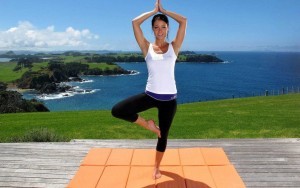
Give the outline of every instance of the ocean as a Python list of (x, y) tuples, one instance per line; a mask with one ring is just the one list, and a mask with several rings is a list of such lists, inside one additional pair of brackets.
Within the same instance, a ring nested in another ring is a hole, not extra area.
[(12, 59), (8, 58), (0, 58), (0, 63), (3, 62), (8, 62)]
[[(226, 62), (217, 64), (203, 63), (177, 63), (175, 75), (176, 79), (178, 94), (178, 104), (194, 102), (255, 96), (265, 95), (266, 90), (271, 95), (277, 95), (283, 92), (299, 92), (300, 84), (300, 53), (292, 52), (212, 52), (218, 57)], [(83, 76), (84, 82), (80, 83), (73, 82), (65, 83), (74, 86), (74, 91), (55, 95), (39, 95), (33, 92), (27, 92), (23, 94), (25, 99), (36, 98), (42, 101), (52, 111), (94, 110), (106, 110), (111, 109), (113, 105), (121, 100), (144, 91), (147, 78), (147, 68), (145, 63), (124, 63), (120, 62), (119, 65), (125, 69), (137, 71), (139, 73), (132, 75), (108, 76)], [(208, 51), (204, 53), (210, 54)]]

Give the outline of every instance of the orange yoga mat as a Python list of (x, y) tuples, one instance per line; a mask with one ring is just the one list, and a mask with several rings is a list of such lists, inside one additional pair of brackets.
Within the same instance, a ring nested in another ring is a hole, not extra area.
[(160, 169), (162, 174), (162, 178), (155, 180), (152, 179), (152, 174), (155, 157), (155, 149), (123, 149), (101, 148), (92, 148), (82, 162), (77, 172), (67, 187), (70, 188), (245, 188), (245, 185), (232, 164), (231, 164), (222, 148), (191, 148), (167, 149), (162, 160)]

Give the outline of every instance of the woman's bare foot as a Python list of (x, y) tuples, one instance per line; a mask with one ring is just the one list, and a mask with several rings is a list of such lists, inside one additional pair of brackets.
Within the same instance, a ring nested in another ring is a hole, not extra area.
[(161, 137), (161, 133), (159, 128), (156, 126), (154, 121), (153, 120), (149, 120), (147, 123), (147, 125), (148, 129), (155, 133), (156, 133), (159, 138)]
[(154, 168), (154, 169), (152, 177), (154, 180), (157, 179), (161, 178), (162, 175), (159, 169), (158, 168)]

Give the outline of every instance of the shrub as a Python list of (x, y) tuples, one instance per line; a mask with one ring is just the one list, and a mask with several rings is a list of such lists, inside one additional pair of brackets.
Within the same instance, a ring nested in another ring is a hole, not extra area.
[(36, 100), (29, 100), (23, 99), (21, 94), (15, 91), (0, 91), (0, 114), (3, 113), (9, 113), (28, 112), (34, 112), (39, 111), (44, 112), (48, 112), (49, 110), (43, 103)]
[(0, 82), (0, 91), (5, 91), (7, 88), (7, 84), (3, 82)]
[(42, 127), (40, 128), (31, 130), (24, 134), (24, 136), (20, 137), (13, 137), (11, 140), (11, 142), (64, 142), (69, 141), (68, 139), (58, 135), (54, 132), (50, 130), (47, 128), (42, 128)]

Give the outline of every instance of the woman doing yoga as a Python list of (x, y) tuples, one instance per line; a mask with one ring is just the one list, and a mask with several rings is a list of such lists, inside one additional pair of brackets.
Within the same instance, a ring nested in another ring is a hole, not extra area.
[[(174, 73), (175, 64), (179, 51), (184, 39), (186, 31), (187, 19), (184, 17), (174, 12), (168, 11), (163, 8), (160, 0), (157, 0), (155, 4), (154, 10), (144, 13), (133, 19), (132, 23), (135, 37), (138, 44), (145, 58), (148, 70), (148, 77), (145, 92), (131, 97), (120, 102), (112, 108), (112, 115), (118, 118), (133, 122), (157, 134), (158, 140), (156, 150), (155, 164), (153, 174), (153, 179), (157, 179), (161, 177), (161, 173), (159, 169), (160, 163), (166, 150), (168, 134), (176, 111), (177, 105), (176, 99), (177, 91)], [(141, 27), (142, 23), (152, 15), (152, 27), (155, 38), (155, 42), (151, 43), (144, 37)], [(167, 41), (169, 26), (168, 16), (178, 22), (179, 26), (175, 39), (170, 44)], [(158, 117), (159, 123), (157, 126), (153, 120), (146, 120), (138, 114), (138, 113), (154, 107), (158, 109)]]

